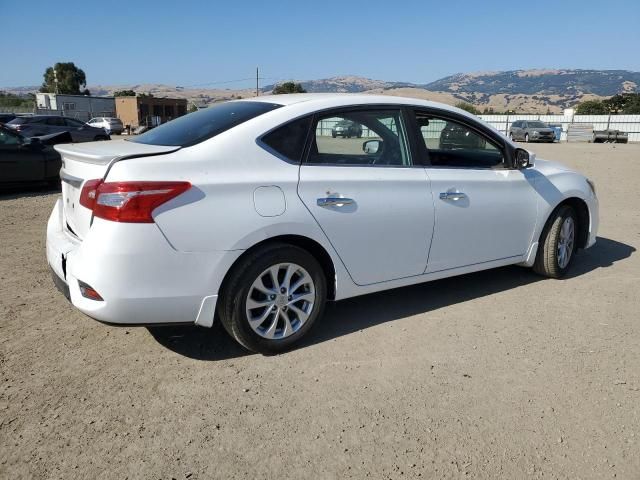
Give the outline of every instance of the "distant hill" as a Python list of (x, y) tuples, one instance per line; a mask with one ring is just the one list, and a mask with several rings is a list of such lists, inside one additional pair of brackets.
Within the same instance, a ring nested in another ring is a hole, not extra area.
[[(617, 93), (640, 91), (640, 73), (624, 70), (560, 70), (521, 70), (498, 72), (482, 72), (452, 75), (430, 83), (422, 84), (377, 80), (356, 76), (340, 76), (315, 80), (296, 80), (309, 92), (371, 93), (419, 98), (453, 104), (463, 101), (471, 103), (481, 110), (488, 109), (498, 112), (510, 110), (522, 113), (559, 113), (564, 108), (571, 107), (581, 101), (611, 96)], [(252, 97), (256, 92), (252, 89), (240, 89), (191, 88), (150, 83), (111, 86), (99, 85), (88, 85), (89, 90), (95, 95), (111, 95), (118, 90), (132, 89), (139, 93), (151, 93), (155, 96), (186, 98), (199, 106), (232, 99)], [(0, 88), (10, 93), (23, 94), (37, 91), (37, 86), (30, 87)], [(260, 90), (264, 95), (273, 91), (274, 85), (267, 85)]]
[(635, 91), (640, 85), (640, 72), (635, 72), (624, 70), (516, 70), (500, 72), (484, 72), (465, 74), (457, 74), (420, 86), (426, 90), (459, 93), (470, 93), (494, 95), (498, 94), (555, 95), (573, 95), (592, 94), (600, 96), (610, 96), (626, 91)]
[[(295, 81), (301, 83), (302, 87), (309, 92), (316, 93), (359, 93), (377, 89), (411, 87), (416, 85), (405, 82), (391, 82), (371, 79), (355, 76), (340, 76), (317, 80)], [(271, 92), (276, 85), (268, 85), (261, 90), (264, 92)]]

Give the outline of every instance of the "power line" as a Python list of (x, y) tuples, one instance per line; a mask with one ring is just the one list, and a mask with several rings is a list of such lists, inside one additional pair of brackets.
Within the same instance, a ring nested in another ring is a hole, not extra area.
[[(219, 85), (235, 83), (246, 81), (251, 81), (256, 79), (256, 77), (249, 77), (245, 78), (230, 80), (218, 81), (201, 83), (197, 84), (183, 85), (176, 86), (179, 88), (187, 88), (203, 86)], [(279, 77), (258, 77), (258, 80), (279, 80)]]

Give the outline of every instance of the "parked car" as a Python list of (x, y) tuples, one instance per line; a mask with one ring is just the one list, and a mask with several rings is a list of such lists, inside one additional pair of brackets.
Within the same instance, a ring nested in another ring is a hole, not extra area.
[(108, 135), (114, 134), (119, 135), (123, 133), (124, 127), (120, 119), (111, 117), (96, 117), (89, 120), (87, 124), (93, 127), (100, 128), (104, 129)]
[(6, 124), (8, 122), (16, 118), (16, 115), (13, 113), (0, 113), (0, 125)]
[[(296, 94), (269, 96), (223, 103), (179, 118), (129, 140), (55, 146), (63, 158), (61, 199), (57, 200), (47, 226), (47, 256), (56, 284), (79, 310), (96, 319), (113, 324), (193, 324), (210, 327), (216, 317), (240, 344), (252, 351), (268, 353), (284, 351), (300, 341), (321, 317), (326, 302), (511, 264), (526, 266), (547, 277), (560, 278), (569, 271), (577, 250), (594, 245), (598, 227), (598, 202), (592, 181), (558, 163), (540, 160), (473, 115), (438, 103), (389, 96)], [(444, 149), (426, 142), (419, 127), (427, 122), (447, 122), (477, 138), (473, 148)], [(365, 126), (371, 133), (360, 149), (322, 134), (320, 123), (337, 117)]]
[(43, 137), (28, 138), (15, 131), (4, 126), (0, 126), (0, 187), (13, 186), (26, 183), (53, 182), (60, 184), (59, 172), (61, 167), (61, 158), (59, 153), (53, 149), (52, 145), (63, 142), (70, 142), (69, 133), (58, 133)]
[(440, 135), (439, 143), (440, 149), (484, 149), (486, 145), (486, 141), (480, 137), (472, 133), (469, 129), (454, 122), (447, 122)]
[(514, 121), (508, 133), (511, 140), (521, 140), (525, 142), (554, 142), (555, 138), (555, 131), (545, 123), (540, 121), (524, 120)]
[(68, 132), (71, 136), (73, 142), (84, 142), (102, 140), (109, 140), (110, 136), (101, 128), (95, 128), (81, 121), (68, 117), (49, 115), (34, 115), (32, 116), (18, 117), (8, 122), (7, 126), (14, 129), (27, 137), (32, 137), (46, 135), (63, 132)]
[(363, 130), (361, 125), (349, 120), (342, 120), (338, 121), (332, 129), (332, 138), (340, 137), (349, 138), (354, 137), (361, 138)]

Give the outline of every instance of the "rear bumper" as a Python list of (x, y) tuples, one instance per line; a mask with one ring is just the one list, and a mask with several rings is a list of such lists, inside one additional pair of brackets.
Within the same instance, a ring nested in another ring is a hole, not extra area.
[[(84, 241), (77, 240), (63, 229), (61, 200), (58, 200), (50, 217), (47, 228), (47, 260), (54, 274), (54, 282), (76, 308), (94, 319), (111, 324), (138, 325), (186, 323), (212, 326), (218, 290), (228, 269), (242, 252), (179, 252), (172, 248), (155, 224), (126, 224), (95, 219)], [(98, 301), (85, 298), (80, 291), (79, 281), (86, 283), (96, 290), (104, 300)]]

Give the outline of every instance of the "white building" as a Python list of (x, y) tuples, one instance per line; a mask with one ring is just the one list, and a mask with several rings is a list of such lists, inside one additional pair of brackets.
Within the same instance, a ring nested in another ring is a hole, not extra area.
[(49, 93), (36, 93), (36, 114), (48, 114), (68, 116), (79, 120), (86, 121), (97, 116), (116, 117), (115, 97), (106, 97), (79, 95), (73, 95)]

